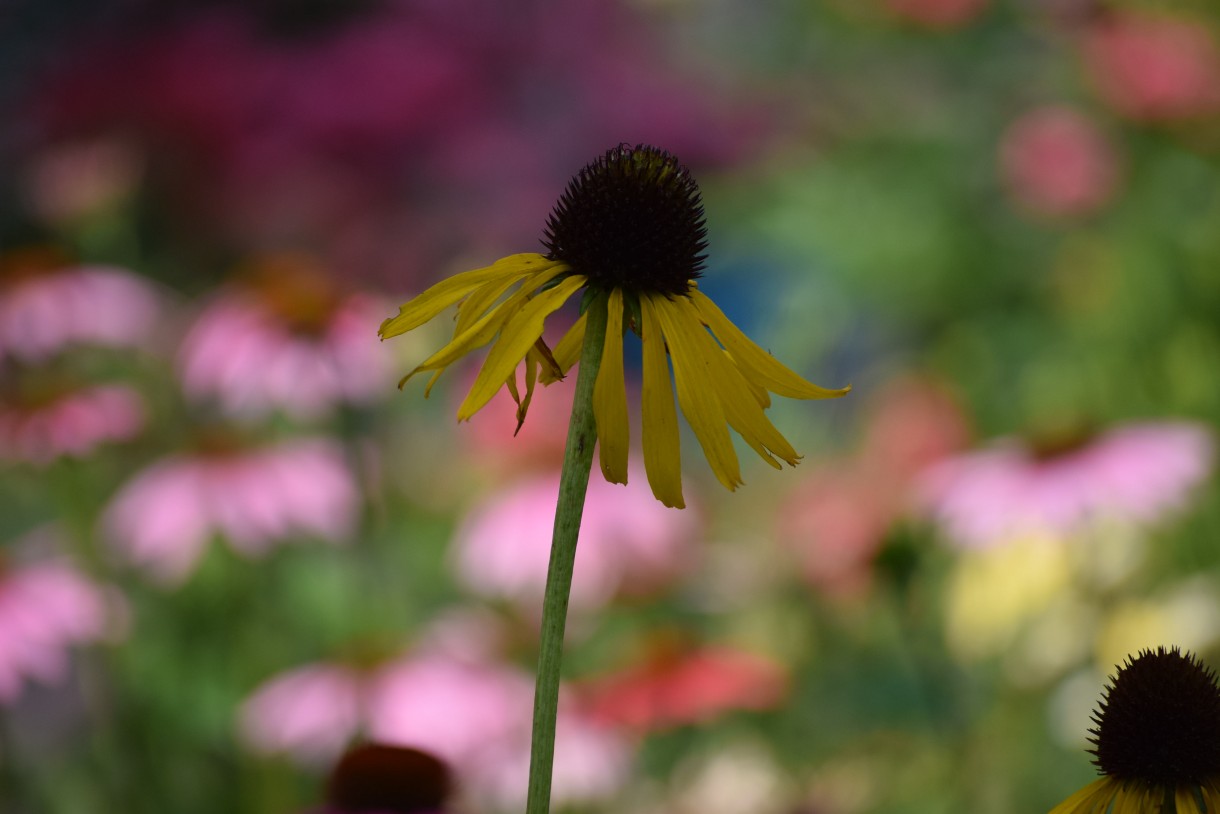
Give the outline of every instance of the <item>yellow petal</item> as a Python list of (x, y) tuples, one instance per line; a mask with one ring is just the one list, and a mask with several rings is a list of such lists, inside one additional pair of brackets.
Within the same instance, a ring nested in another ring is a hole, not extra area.
[(696, 288), (691, 287), (689, 295), (699, 314), (745, 375), (775, 393), (786, 397), (805, 399), (821, 399), (841, 397), (851, 390), (850, 386), (838, 389), (827, 389), (807, 381), (783, 365), (751, 340), (727, 318), (714, 302)]
[[(521, 282), (522, 278), (516, 275), (508, 275), (503, 278), (488, 282), (476, 289), (458, 304), (458, 311), (454, 329), (454, 336), (459, 335), (465, 331), (487, 312), (496, 301), (511, 287)], [(537, 286), (527, 277), (528, 282), (524, 287), (533, 290)]]
[(733, 490), (742, 482), (737, 457), (732, 445), (722, 407), (711, 385), (711, 374), (697, 344), (700, 340), (698, 333), (707, 333), (703, 326), (696, 320), (693, 325), (678, 308), (676, 303), (663, 296), (640, 295), (641, 302), (648, 300), (652, 304), (663, 335), (668, 345), (674, 368), (674, 377), (679, 403), (698, 440), (715, 475), (726, 488)]
[(664, 338), (652, 306), (647, 297), (641, 298), (643, 379), (642, 386), (642, 441), (645, 470), (654, 496), (668, 507), (684, 508), (681, 480), (680, 438)]
[(621, 289), (615, 288), (610, 292), (607, 303), (608, 317), (600, 366), (594, 388), (593, 398), (601, 469), (606, 480), (615, 483), (626, 484), (629, 435), (623, 361), (623, 299)]
[(674, 306), (688, 324), (696, 326), (694, 347), (701, 356), (710, 374), (708, 386), (713, 389), (729, 424), (768, 464), (778, 469), (780, 465), (770, 454), (776, 454), (791, 465), (795, 465), (800, 457), (785, 438), (769, 421), (743, 375), (702, 326), (695, 305), (685, 298), (676, 298)]
[(456, 334), (452, 340), (422, 363), (400, 381), (399, 387), (419, 372), (444, 368), (471, 351), (488, 344), (502, 329), (504, 325), (516, 315), (530, 298), (536, 286), (542, 285), (565, 271), (566, 267), (552, 267), (536, 275), (531, 281), (530, 287), (521, 289), (492, 310), (486, 313), (460, 333)]
[(384, 339), (403, 334), (429, 321), (446, 308), (460, 300), (479, 287), (489, 282), (501, 279), (519, 279), (561, 264), (536, 253), (525, 253), (508, 256), (497, 261), (492, 266), (460, 273), (437, 283), (400, 307), (399, 314), (384, 321), (379, 330), (379, 336)]
[[(538, 376), (538, 371), (541, 364), (537, 344), (526, 353), (525, 362), (525, 377), (526, 391), (525, 396), (517, 401), (517, 409), (516, 413), (517, 423), (514, 436), (519, 432), (525, 420), (535, 389)], [(515, 383), (515, 373), (508, 379)]]
[[(586, 314), (581, 314), (577, 321), (570, 328), (556, 345), (553, 351), (553, 356), (561, 373), (565, 375), (579, 359), (581, 353), (585, 331), (586, 321)], [(545, 386), (561, 379), (562, 375), (557, 376), (545, 369), (542, 374), (541, 381)]]
[(1050, 814), (1090, 814), (1091, 812), (1103, 810), (1118, 787), (1117, 781), (1107, 777), (1102, 777), (1079, 790), (1051, 810)]
[(459, 421), (468, 419), (488, 402), (542, 334), (545, 318), (560, 307), (578, 289), (585, 284), (586, 278), (580, 275), (571, 275), (562, 280), (559, 284), (536, 295), (518, 310), (504, 325), (470, 391), (458, 410)]

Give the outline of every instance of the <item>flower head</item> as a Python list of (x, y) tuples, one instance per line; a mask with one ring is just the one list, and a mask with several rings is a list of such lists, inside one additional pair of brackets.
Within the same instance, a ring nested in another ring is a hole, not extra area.
[(1098, 814), (1115, 811), (1204, 814), (1220, 804), (1220, 692), (1214, 672), (1192, 655), (1160, 647), (1156, 651), (1144, 650), (1119, 668), (1093, 718), (1097, 725), (1091, 732), (1095, 762), (1103, 777), (1077, 792), (1052, 810), (1051, 814)]
[[(731, 490), (743, 482), (728, 430), (732, 426), (766, 462), (779, 469), (781, 460), (795, 466), (800, 457), (764, 415), (772, 394), (816, 400), (844, 395), (849, 388), (830, 390), (805, 381), (747, 338), (695, 284), (705, 260), (706, 229), (698, 186), (673, 155), (649, 146), (617, 146), (583, 169), (571, 182), (549, 218), (544, 239), (548, 254), (518, 254), (442, 281), (402, 306), (398, 315), (383, 322), (379, 333), (383, 339), (406, 333), (434, 318), (451, 305), (458, 304), (454, 338), (400, 381), (400, 386), (419, 372), (432, 372), (431, 387), (447, 367), (471, 351), (495, 341), (458, 413), (464, 421), (484, 407), (503, 385), (518, 403), (517, 420), (523, 422), (537, 381), (549, 384), (562, 378), (578, 359), (588, 320), (579, 318), (552, 350), (542, 339), (545, 320), (578, 291), (586, 288), (586, 303), (604, 297), (608, 315), (605, 341), (593, 396), (602, 472), (610, 482), (626, 483), (629, 436), (621, 338), (628, 327), (641, 336), (643, 350), (642, 441), (646, 474), (655, 496), (667, 506), (682, 507), (679, 440), (673, 390), (718, 480)], [(524, 362), (525, 393), (519, 394), (516, 370)]]
[(354, 747), (344, 754), (330, 774), (327, 785), (327, 804), (319, 814), (427, 814), (443, 811), (451, 789), (450, 771), (442, 761), (425, 752), (409, 748), (379, 743), (365, 743)]

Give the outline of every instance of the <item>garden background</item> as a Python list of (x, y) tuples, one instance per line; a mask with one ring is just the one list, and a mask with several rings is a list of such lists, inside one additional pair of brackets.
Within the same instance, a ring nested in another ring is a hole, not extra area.
[(345, 745), (365, 737), (428, 749), (454, 767), (460, 812), (514, 812), (523, 800), (537, 620), (570, 381), (540, 391), (520, 433), (505, 393), (467, 425), (453, 417), (472, 371), (448, 374), (425, 401), (422, 382), (394, 383), (446, 338), (444, 320), (382, 346), (377, 325), (432, 281), (538, 246), (545, 218), (571, 174), (619, 142), (655, 144), (678, 155), (703, 185), (711, 255), (701, 285), (757, 341), (811, 381), (855, 390), (837, 402), (777, 402), (771, 414), (806, 459), (781, 473), (743, 455), (744, 488), (724, 493), (684, 434), (687, 510), (663, 509), (637, 474), (626, 488), (593, 481), (578, 555), (554, 791), (559, 811), (697, 814), (1000, 814), (1045, 811), (1094, 777), (1086, 743), (1089, 715), (1113, 666), (1145, 646), (1182, 645), (1214, 663), (1220, 652), (1220, 493), (1214, 467), (1220, 394), (1220, 15), (1211, 3), (1074, 0), (521, 0), (398, 0), (174, 3), (11, 0), (0, 11), (0, 811), (16, 813), (275, 814), (306, 811), (321, 800), (324, 774)]

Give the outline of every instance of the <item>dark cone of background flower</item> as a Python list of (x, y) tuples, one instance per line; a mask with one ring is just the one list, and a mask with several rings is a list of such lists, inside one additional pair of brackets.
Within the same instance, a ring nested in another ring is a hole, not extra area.
[(706, 256), (706, 225), (698, 185), (672, 154), (643, 144), (633, 148), (622, 143), (577, 173), (561, 196), (548, 219), (543, 242), (551, 259), (562, 261), (579, 274), (587, 276), (592, 286), (606, 290), (620, 288), (628, 292), (685, 295), (691, 281), (700, 275)]
[(1159, 647), (1155, 653), (1147, 649), (1120, 667), (1093, 719), (1098, 726), (1091, 730), (1096, 764), (1104, 774), (1122, 780), (1136, 780), (1159, 785), (1195, 784), (1220, 776), (1220, 695), (1215, 674), (1190, 655)]
[(355, 747), (344, 755), (331, 773), (327, 790), (327, 813), (357, 814), (364, 812), (407, 814), (441, 811), (450, 791), (450, 778), (448, 768), (434, 756), (413, 749), (372, 743)]

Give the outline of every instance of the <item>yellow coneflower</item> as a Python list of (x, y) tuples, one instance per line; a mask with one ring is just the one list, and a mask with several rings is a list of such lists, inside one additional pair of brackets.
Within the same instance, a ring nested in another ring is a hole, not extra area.
[(1095, 763), (1103, 776), (1055, 807), (1050, 814), (1213, 814), (1220, 809), (1220, 694), (1215, 673), (1189, 654), (1173, 649), (1144, 650), (1120, 666), (1093, 718), (1097, 726), (1091, 730)]
[[(457, 303), (454, 338), (400, 381), (400, 386), (420, 372), (433, 372), (428, 391), (446, 368), (471, 351), (495, 341), (471, 389), (458, 409), (458, 420), (469, 419), (505, 386), (518, 404), (518, 423), (524, 420), (537, 381), (547, 384), (562, 378), (579, 357), (586, 321), (582, 316), (551, 350), (542, 340), (545, 319), (579, 291), (608, 297), (608, 321), (594, 398), (600, 465), (607, 480), (626, 484), (629, 439), (622, 345), (625, 330), (634, 330), (643, 341), (642, 442), (646, 475), (655, 496), (667, 506), (682, 507), (679, 437), (673, 391), (718, 480), (730, 491), (743, 482), (729, 433), (730, 426), (771, 466), (795, 465), (800, 456), (764, 415), (772, 393), (790, 398), (819, 399), (843, 396), (851, 388), (829, 389), (807, 382), (745, 336), (695, 284), (705, 261), (706, 227), (698, 185), (673, 155), (652, 147), (620, 145), (585, 167), (571, 181), (549, 217), (543, 243), (548, 252), (516, 254), (440, 282), (402, 306), (398, 315), (384, 321), (378, 334), (384, 339), (411, 331)], [(524, 394), (518, 388), (517, 369), (524, 361)]]

